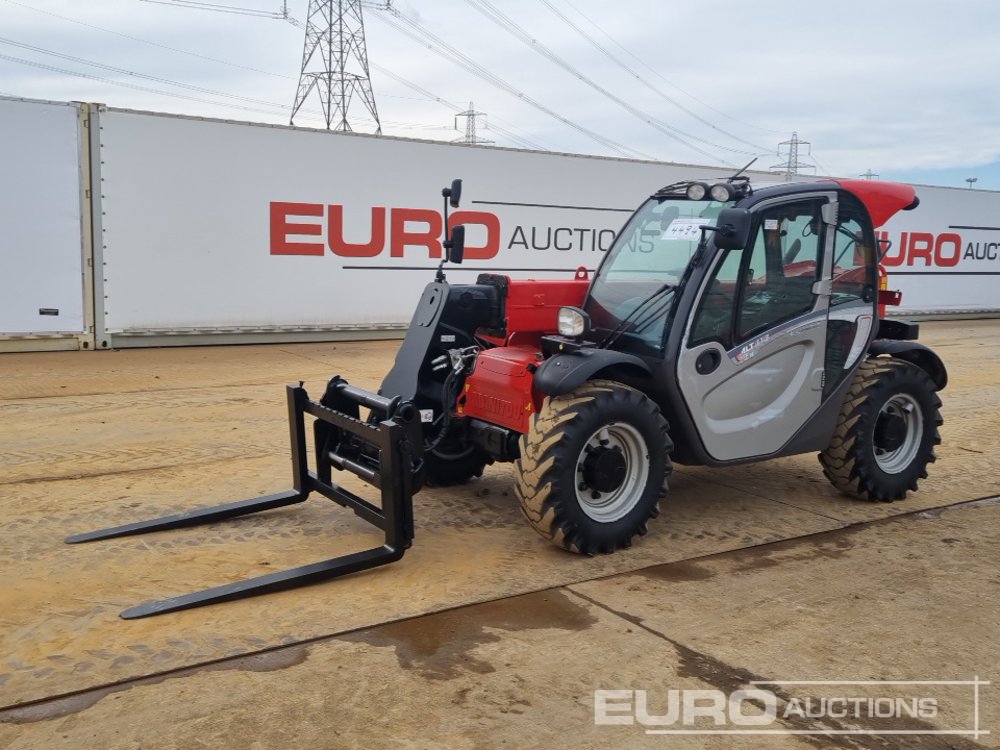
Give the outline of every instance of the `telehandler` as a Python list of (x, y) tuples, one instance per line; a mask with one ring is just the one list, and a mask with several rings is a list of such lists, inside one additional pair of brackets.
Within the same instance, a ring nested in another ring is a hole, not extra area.
[[(401, 558), (413, 539), (412, 495), (422, 488), (466, 483), (494, 462), (514, 462), (516, 496), (527, 521), (540, 535), (564, 549), (590, 555), (628, 548), (658, 513), (673, 463), (717, 467), (817, 451), (823, 472), (837, 489), (865, 501), (902, 500), (925, 476), (940, 438), (939, 392), (947, 383), (946, 367), (935, 353), (917, 342), (918, 325), (884, 316), (885, 304), (899, 304), (900, 294), (887, 290), (875, 230), (899, 211), (914, 209), (919, 203), (912, 186), (863, 180), (822, 180), (755, 188), (740, 174), (721, 182), (684, 181), (659, 189), (636, 209), (592, 276), (584, 267), (566, 280), (523, 280), (484, 272), (474, 284), (448, 284), (442, 266), (463, 261), (464, 227), (445, 228), (445, 258), (423, 293), (394, 364), (375, 394), (334, 376), (319, 401), (311, 400), (301, 384), (287, 386), (293, 477), (290, 491), (71, 537), (72, 543), (205, 523), (296, 503), (317, 491), (385, 531), (384, 543), (370, 550), (128, 609), (122, 617), (140, 617), (287, 588), (383, 565)], [(335, 471), (353, 474), (381, 491), (376, 505), (333, 481)], [(459, 204), (461, 180), (444, 189), (444, 213)], [(315, 468), (310, 468), (305, 434), (307, 414), (313, 419)]]

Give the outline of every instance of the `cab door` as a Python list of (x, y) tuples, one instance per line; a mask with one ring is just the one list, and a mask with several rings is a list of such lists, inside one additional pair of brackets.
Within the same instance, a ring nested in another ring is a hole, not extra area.
[(876, 243), (872, 226), (866, 209), (855, 197), (843, 192), (839, 197), (836, 226), (829, 229), (832, 235), (830, 291), (826, 344), (824, 398), (830, 396), (853, 374), (855, 365), (864, 353), (878, 326), (877, 304), (878, 282)]
[(679, 386), (707, 453), (716, 460), (726, 461), (773, 454), (786, 445), (821, 404), (823, 393), (832, 234), (827, 219), (836, 222), (836, 194), (832, 192), (785, 197), (756, 205), (750, 243), (745, 249), (720, 251), (698, 294), (676, 363)]

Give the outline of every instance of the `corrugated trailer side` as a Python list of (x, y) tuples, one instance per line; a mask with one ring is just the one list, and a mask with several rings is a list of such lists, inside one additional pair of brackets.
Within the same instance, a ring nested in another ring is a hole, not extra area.
[[(0, 210), (4, 228), (0, 282), (0, 350), (140, 346), (401, 337), (419, 293), (440, 260), (441, 200), (437, 190), (456, 176), (465, 179), (464, 205), (452, 218), (468, 227), (467, 263), (450, 271), (454, 280), (466, 281), (485, 271), (549, 278), (567, 275), (580, 266), (594, 268), (641, 197), (676, 179), (728, 177), (730, 169), (371, 136), (72, 104), (0, 98), (4, 135), (0, 147), (7, 169)], [(921, 206), (896, 217), (880, 231), (891, 244), (885, 258), (891, 287), (903, 290), (903, 304), (889, 314), (984, 316), (1000, 311), (994, 284), (1000, 257), (1000, 192), (918, 185)], [(783, 178), (759, 172), (752, 175), (758, 186)]]
[(107, 109), (100, 110), (100, 135), (103, 289), (98, 298), (98, 346), (123, 346), (401, 336), (424, 284), (431, 279), (441, 253), (441, 188), (457, 176), (466, 180), (462, 208), (452, 219), (468, 226), (466, 263), (448, 272), (457, 280), (471, 280), (484, 270), (544, 278), (570, 274), (579, 266), (594, 268), (641, 196), (684, 176), (724, 177), (734, 170), (441, 143)]
[(0, 97), (0, 229), (0, 352), (91, 348), (95, 345), (92, 330), (91, 238), (89, 182), (88, 105), (4, 97)]
[(1000, 192), (992, 191), (917, 185), (920, 204), (916, 210), (898, 213), (879, 235), (892, 243), (882, 260), (890, 276), (890, 286), (904, 292), (899, 314), (980, 316), (1000, 313), (1000, 291), (996, 288), (1000, 274)]

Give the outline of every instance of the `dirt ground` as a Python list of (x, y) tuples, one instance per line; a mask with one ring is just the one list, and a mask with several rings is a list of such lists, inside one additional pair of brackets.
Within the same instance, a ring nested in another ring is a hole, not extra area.
[[(283, 383), (303, 379), (317, 396), (328, 377), (339, 372), (361, 387), (374, 387), (391, 363), (397, 342), (0, 355), (0, 556), (6, 573), (0, 595), (0, 747), (634, 747), (1000, 747), (1000, 702), (995, 684), (979, 686), (979, 737), (929, 733), (974, 727), (973, 685), (937, 685), (920, 689), (944, 691), (938, 714), (911, 722), (908, 735), (858, 736), (849, 722), (824, 718), (827, 736), (646, 735), (643, 724), (595, 726), (594, 690), (647, 690), (661, 709), (668, 689), (734, 690), (755, 680), (997, 680), (1000, 648), (1000, 503), (960, 503), (1000, 495), (1000, 463), (992, 448), (1000, 426), (1000, 321), (922, 323), (923, 341), (937, 350), (950, 368), (939, 459), (917, 493), (901, 504), (862, 504), (840, 496), (826, 482), (813, 455), (724, 470), (678, 468), (663, 513), (644, 538), (629, 551), (591, 559), (563, 554), (536, 537), (519, 515), (505, 466), (462, 488), (424, 490), (415, 498), (416, 541), (403, 560), (387, 568), (290, 592), (136, 621), (116, 617), (127, 606), (325, 558), (378, 543), (377, 533), (325, 499), (216, 525), (76, 546), (61, 543), (70, 534), (289, 487)], [(788, 686), (777, 690), (783, 706), (804, 689), (815, 697), (832, 687)], [(814, 730), (793, 716), (774, 725), (785, 731)]]

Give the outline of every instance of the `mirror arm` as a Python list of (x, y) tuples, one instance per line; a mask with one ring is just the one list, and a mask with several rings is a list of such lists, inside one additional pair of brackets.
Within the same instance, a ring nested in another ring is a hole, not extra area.
[(441, 192), (444, 200), (444, 208), (443, 213), (444, 221), (442, 247), (442, 255), (435, 278), (437, 282), (441, 282), (445, 281), (445, 276), (443, 270), (444, 263), (449, 260), (450, 250), (452, 246), (452, 234), (449, 227), (449, 204), (456, 209), (459, 205), (461, 190), (461, 179), (454, 179), (449, 187), (443, 188)]

